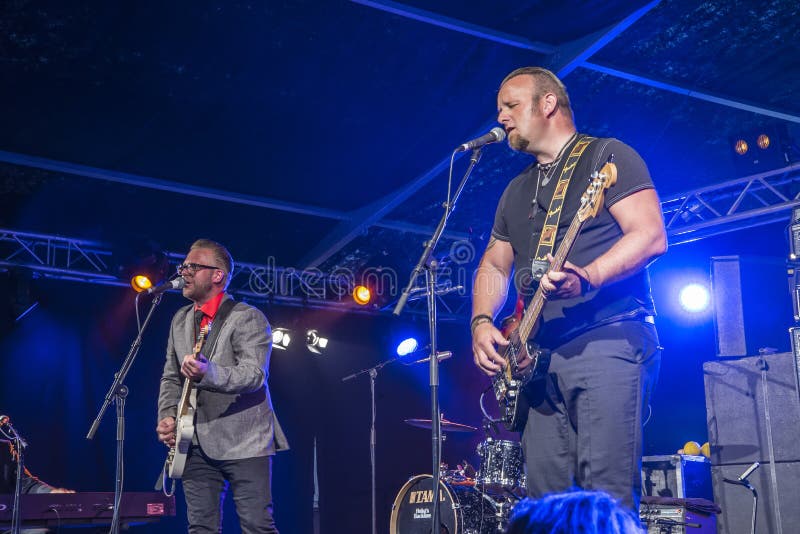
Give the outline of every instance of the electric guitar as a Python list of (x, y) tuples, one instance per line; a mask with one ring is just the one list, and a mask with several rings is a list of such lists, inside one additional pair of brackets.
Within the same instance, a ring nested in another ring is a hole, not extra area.
[[(170, 448), (165, 467), (170, 478), (179, 480), (183, 474), (189, 449), (191, 445), (195, 429), (195, 389), (193, 380), (186, 378), (183, 384), (182, 394), (178, 405), (175, 435), (175, 445)], [(211, 322), (201, 329), (194, 346), (192, 356), (196, 357), (200, 352), (211, 327)]]
[[(492, 377), (492, 387), (502, 413), (501, 421), (508, 430), (520, 431), (524, 425), (527, 411), (520, 409), (521, 388), (540, 375), (549, 357), (549, 352), (538, 347), (532, 340), (538, 330), (540, 317), (547, 299), (539, 286), (521, 318), (502, 331), (509, 344), (499, 350), (505, 361), (503, 369)], [(592, 181), (582, 196), (580, 206), (555, 254), (549, 270), (561, 271), (579, 233), (585, 222), (596, 216), (602, 206), (605, 190), (615, 184), (617, 176), (616, 166), (609, 160), (599, 171), (592, 174)]]

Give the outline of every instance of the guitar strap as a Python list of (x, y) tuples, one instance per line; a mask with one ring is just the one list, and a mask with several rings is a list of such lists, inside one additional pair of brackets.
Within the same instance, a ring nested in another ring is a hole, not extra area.
[[(218, 336), (225, 322), (236, 303), (234, 299), (229, 297), (221, 303), (212, 321), (210, 330), (203, 343), (203, 347), (211, 347), (206, 356), (208, 360), (212, 360), (211, 354), (213, 353)], [(198, 391), (196, 387), (190, 392), (190, 403), (192, 407), (197, 407), (197, 397)]]
[(546, 256), (553, 252), (558, 231), (558, 227), (567, 190), (577, 164), (584, 150), (597, 138), (586, 136), (578, 140), (568, 157), (562, 169), (552, 197), (532, 263), (532, 279), (538, 283), (551, 265)]
[[(206, 338), (204, 346), (211, 347), (209, 353), (213, 352), (220, 331), (225, 322), (236, 303), (234, 299), (229, 297), (222, 302), (219, 307), (217, 312), (214, 317), (211, 329)], [(207, 359), (212, 359), (208, 356), (207, 354)]]

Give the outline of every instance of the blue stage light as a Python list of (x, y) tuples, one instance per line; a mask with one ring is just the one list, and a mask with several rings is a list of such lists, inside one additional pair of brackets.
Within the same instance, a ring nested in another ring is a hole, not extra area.
[(696, 283), (692, 283), (680, 290), (679, 297), (680, 303), (684, 310), (695, 313), (704, 311), (708, 309), (710, 302), (710, 294), (709, 290), (706, 286)]
[(407, 338), (398, 344), (396, 351), (398, 356), (404, 356), (409, 354), (415, 351), (418, 347), (418, 343), (416, 339), (412, 338)]

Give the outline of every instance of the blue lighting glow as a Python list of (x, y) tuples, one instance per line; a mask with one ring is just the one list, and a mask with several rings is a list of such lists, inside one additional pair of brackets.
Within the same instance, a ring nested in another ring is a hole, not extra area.
[(416, 339), (412, 338), (407, 338), (398, 344), (396, 351), (398, 356), (404, 356), (409, 354), (415, 351), (418, 347), (418, 343)]
[(695, 313), (704, 311), (709, 308), (710, 300), (710, 296), (709, 289), (703, 285), (695, 283), (686, 286), (680, 290), (679, 297), (680, 303), (684, 310)]

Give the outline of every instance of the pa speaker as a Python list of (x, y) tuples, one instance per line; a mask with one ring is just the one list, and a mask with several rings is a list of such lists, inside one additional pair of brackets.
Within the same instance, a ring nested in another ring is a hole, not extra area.
[(749, 464), (756, 461), (770, 462), (770, 442), (775, 461), (800, 461), (800, 395), (798, 391), (795, 362), (793, 353), (781, 353), (731, 360), (706, 362), (703, 366), (708, 430), (712, 465), (729, 464)]
[(792, 295), (789, 289), (787, 269), (784, 258), (726, 256), (711, 258), (711, 281), (714, 305), (714, 316), (717, 357), (739, 357), (758, 354), (760, 349), (769, 347), (782, 351), (789, 351), (789, 341), (786, 332), (793, 322)]
[[(764, 463), (753, 473), (747, 479), (757, 492), (758, 500), (756, 534), (791, 534), (800, 532), (800, 507), (796, 502), (800, 489), (800, 462), (776, 462), (775, 467), (775, 475), (774, 484), (770, 464)], [(716, 502), (722, 510), (718, 518), (718, 532), (728, 534), (750, 534), (753, 505), (753, 493), (744, 486), (724, 482), (724, 478), (735, 480), (748, 468), (749, 464), (732, 464), (721, 466), (712, 466), (712, 480)]]

